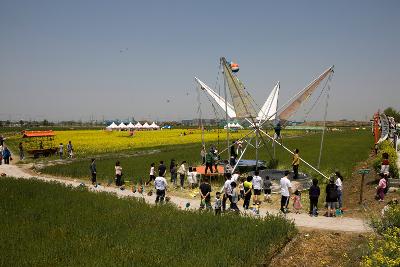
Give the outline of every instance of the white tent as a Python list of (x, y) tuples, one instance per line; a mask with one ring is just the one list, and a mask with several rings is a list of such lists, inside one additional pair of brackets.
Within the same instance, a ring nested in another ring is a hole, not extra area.
[(130, 129), (134, 129), (135, 127), (136, 126), (131, 123), (133, 122), (130, 122), (126, 127)]
[(146, 122), (142, 125), (142, 128), (146, 129), (150, 129), (151, 128), (149, 124)]
[(156, 125), (154, 121), (150, 126), (151, 128), (155, 129), (159, 129), (160, 128), (157, 124)]
[(127, 129), (127, 127), (122, 121), (117, 127), (120, 129)]
[(242, 129), (243, 129), (243, 125), (242, 127), (239, 123), (236, 123), (234, 124), (235, 128)]
[(111, 130), (116, 129), (119, 127), (113, 122), (108, 126), (106, 128), (107, 130)]
[(243, 129), (243, 128), (240, 124), (236, 123), (228, 123), (228, 125), (225, 125), (224, 128), (225, 130), (228, 126), (228, 128), (233, 129)]
[(137, 122), (134, 126), (135, 129), (141, 129), (143, 127), (141, 123), (140, 125), (140, 122)]

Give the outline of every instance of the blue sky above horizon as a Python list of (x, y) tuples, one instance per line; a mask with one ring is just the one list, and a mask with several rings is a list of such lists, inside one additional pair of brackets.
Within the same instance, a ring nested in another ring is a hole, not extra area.
[[(139, 120), (177, 120), (197, 117), (197, 96), (194, 75), (214, 88), (218, 72), (219, 57), (223, 56), (238, 62), (240, 66), (239, 76), (260, 106), (277, 81), (281, 82), (280, 104), (284, 102), (330, 66), (335, 65), (329, 108), (328, 119), (368, 119), (374, 111), (390, 106), (400, 110), (400, 56), (399, 49), (400, 1), (203, 1), (12, 1), (0, 0), (0, 120), (11, 119), (87, 120), (91, 117), (98, 119), (127, 118), (132, 116)], [(202, 95), (202, 110), (206, 117), (214, 117), (211, 106)], [(322, 119), (323, 105), (319, 103), (310, 119)], [(302, 114), (295, 119), (303, 119)]]

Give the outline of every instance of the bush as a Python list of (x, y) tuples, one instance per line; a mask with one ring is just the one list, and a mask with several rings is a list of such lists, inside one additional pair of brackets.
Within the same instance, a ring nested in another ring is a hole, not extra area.
[(378, 220), (373, 220), (373, 225), (377, 231), (379, 235), (372, 238), (369, 243), (369, 254), (363, 257), (362, 266), (389, 266), (391, 267), (400, 266), (400, 207), (397, 203), (397, 205), (392, 205), (387, 208), (382, 218)]
[(396, 151), (393, 147), (392, 143), (390, 141), (386, 140), (380, 144), (379, 147), (379, 153), (373, 164), (375, 170), (379, 173), (380, 171), (382, 159), (382, 154), (384, 153), (388, 153), (389, 157), (390, 167), (389, 165), (389, 170), (391, 177), (395, 178), (399, 178), (399, 174), (396, 162), (398, 157)]

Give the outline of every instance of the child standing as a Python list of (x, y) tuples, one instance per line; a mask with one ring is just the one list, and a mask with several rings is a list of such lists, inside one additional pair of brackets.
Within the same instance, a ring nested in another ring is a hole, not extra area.
[(293, 207), (295, 211), (296, 214), (299, 214), (302, 208), (301, 199), (301, 192), (298, 190), (296, 190), (293, 197)]
[(266, 176), (263, 182), (264, 194), (264, 201), (267, 202), (271, 202), (271, 198), (270, 197), (271, 193), (271, 189), (272, 183), (269, 176)]
[(237, 188), (237, 186), (236, 182), (231, 182), (232, 193), (231, 200), (232, 200), (231, 202), (230, 209), (233, 210), (238, 213), (239, 211), (239, 209), (237, 205), (238, 200), (239, 196)]
[(242, 199), (244, 199), (244, 178), (241, 178), (240, 181), (239, 185), (240, 197)]
[(386, 179), (385, 180), (385, 175), (381, 173), (381, 178), (378, 185), (377, 190), (377, 195), (380, 202), (383, 202), (384, 200), (384, 194), (385, 196), (384, 192), (387, 186)]
[(310, 216), (314, 216), (317, 217), (318, 215), (318, 201), (320, 194), (320, 188), (318, 185), (318, 181), (315, 177), (312, 181), (313, 185), (310, 187), (309, 192), (310, 206), (310, 210), (309, 212)]
[(215, 205), (214, 203), (215, 213), (216, 215), (220, 215), (221, 213), (222, 205), (221, 194), (220, 192), (216, 192)]

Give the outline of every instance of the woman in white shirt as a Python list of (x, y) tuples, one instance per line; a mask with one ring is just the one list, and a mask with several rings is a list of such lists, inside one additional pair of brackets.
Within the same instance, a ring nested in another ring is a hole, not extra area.
[(343, 190), (343, 177), (338, 170), (337, 172), (336, 170), (335, 174), (337, 178), (335, 182), (336, 186), (337, 186), (338, 200), (338, 204), (340, 211), (342, 208)]

